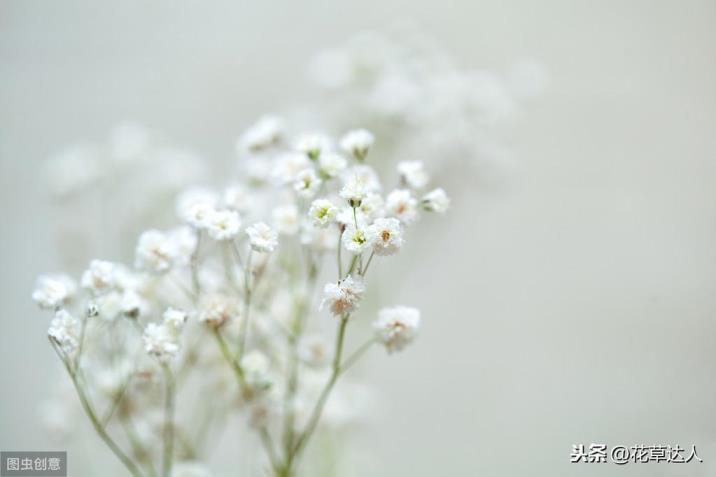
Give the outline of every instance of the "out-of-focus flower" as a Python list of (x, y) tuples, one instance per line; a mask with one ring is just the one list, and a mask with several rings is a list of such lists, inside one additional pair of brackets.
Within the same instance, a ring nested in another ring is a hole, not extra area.
[(405, 224), (411, 224), (418, 218), (417, 201), (412, 195), (410, 191), (406, 189), (397, 189), (388, 194), (386, 198), (386, 211), (387, 215), (394, 217), (398, 219)]
[(238, 308), (236, 303), (233, 299), (221, 294), (213, 294), (202, 298), (199, 307), (199, 321), (203, 322), (213, 327), (218, 327), (230, 320), (238, 318)]
[(445, 191), (441, 188), (437, 188), (424, 195), (421, 201), (421, 206), (426, 210), (431, 212), (444, 213), (446, 212), (450, 205), (450, 200)]
[(357, 129), (348, 132), (341, 138), (340, 145), (343, 150), (353, 155), (353, 157), (360, 161), (364, 160), (374, 143), (374, 135), (370, 132), (364, 129)]
[(392, 255), (398, 252), (403, 243), (403, 238), (402, 229), (400, 221), (394, 218), (378, 218), (372, 225), (368, 227), (366, 233), (369, 238), (368, 240), (372, 245), (374, 252), (378, 255)]
[(412, 189), (421, 189), (426, 186), (429, 181), (429, 176), (425, 170), (423, 162), (419, 161), (403, 161), (398, 164), (397, 169), (403, 182)]
[(55, 275), (41, 275), (37, 280), (35, 289), (32, 294), (32, 299), (42, 308), (53, 309), (62, 306), (72, 299), (77, 289), (76, 283), (68, 276), (64, 274), (59, 274)]
[(297, 194), (301, 197), (310, 199), (315, 196), (320, 187), (322, 182), (312, 168), (308, 168), (298, 173), (294, 181), (293, 187)]
[(141, 234), (135, 252), (135, 265), (138, 269), (156, 273), (162, 273), (167, 271), (172, 267), (175, 250), (173, 241), (164, 233), (158, 230), (148, 230)]
[(322, 134), (305, 134), (297, 139), (295, 146), (296, 150), (302, 152), (312, 160), (317, 160), (322, 153), (332, 150), (332, 144), (330, 139), (326, 136)]
[(272, 213), (273, 223), (279, 234), (286, 235), (294, 235), (298, 232), (300, 224), (298, 208), (293, 204), (287, 204), (275, 208)]
[(80, 321), (64, 309), (57, 310), (48, 330), (48, 336), (52, 339), (62, 348), (65, 353), (72, 353), (77, 347), (79, 342), (80, 328)]
[(279, 142), (284, 129), (283, 122), (278, 116), (267, 115), (262, 117), (254, 124), (242, 134), (237, 143), (237, 150), (240, 152), (249, 151), (256, 152), (277, 144)]
[(207, 221), (215, 210), (218, 202), (218, 196), (213, 192), (209, 190), (201, 188), (193, 188), (184, 192), (178, 197), (176, 207), (178, 216), (187, 223), (195, 228), (202, 229), (206, 227)]
[(402, 306), (395, 306), (381, 309), (378, 314), (378, 318), (373, 325), (375, 332), (376, 339), (385, 346), (389, 353), (400, 351), (414, 340), (417, 335), (420, 323), (420, 313), (418, 309)]
[(268, 253), (273, 252), (278, 244), (278, 238), (277, 233), (266, 224), (262, 222), (259, 222), (247, 228), (246, 232), (249, 238), (251, 247), (254, 251)]
[(342, 155), (331, 152), (321, 154), (318, 161), (319, 167), (319, 172), (323, 178), (332, 178), (337, 176), (347, 168), (347, 160)]
[(238, 213), (232, 210), (218, 210), (211, 213), (210, 214), (206, 222), (206, 228), (210, 237), (216, 240), (231, 240), (238, 234), (241, 223), (240, 218)]
[(92, 260), (88, 268), (83, 274), (81, 280), (81, 286), (95, 294), (101, 294), (107, 292), (115, 287), (115, 265), (111, 262), (100, 260)]

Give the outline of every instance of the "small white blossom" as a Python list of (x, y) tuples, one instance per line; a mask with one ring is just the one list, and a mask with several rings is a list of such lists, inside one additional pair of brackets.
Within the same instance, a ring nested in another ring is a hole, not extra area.
[(425, 171), (423, 162), (419, 161), (405, 161), (399, 163), (397, 167), (402, 182), (414, 189), (421, 189), (426, 186), (429, 181), (429, 174)]
[(341, 176), (344, 183), (348, 182), (349, 180), (357, 178), (361, 183), (366, 193), (375, 192), (381, 192), (382, 187), (379, 176), (374, 168), (366, 164), (358, 164), (346, 169)]
[(300, 225), (298, 208), (293, 204), (287, 204), (274, 208), (272, 214), (273, 224), (279, 234), (286, 235), (294, 235), (298, 232)]
[(65, 353), (70, 353), (76, 349), (78, 345), (81, 328), (80, 321), (65, 310), (57, 310), (48, 330), (48, 335), (62, 348)]
[(214, 327), (218, 327), (230, 320), (238, 317), (238, 307), (234, 300), (221, 294), (213, 294), (203, 298), (199, 307), (199, 321), (203, 322)]
[(241, 366), (245, 374), (246, 379), (249, 384), (256, 387), (264, 387), (270, 383), (269, 377), (268, 375), (270, 362), (266, 355), (257, 350), (252, 350), (245, 354), (241, 360)]
[(298, 173), (294, 181), (293, 188), (300, 197), (307, 198), (311, 198), (315, 196), (322, 182), (316, 174), (313, 169), (308, 168)]
[(368, 227), (366, 232), (369, 237), (369, 242), (371, 242), (375, 253), (382, 256), (388, 255), (392, 255), (398, 252), (403, 243), (402, 229), (400, 221), (394, 218), (378, 218), (372, 225)]
[(163, 323), (168, 326), (172, 328), (178, 332), (182, 329), (188, 318), (188, 314), (184, 311), (170, 307), (165, 310), (163, 314)]
[(319, 165), (319, 172), (323, 178), (332, 178), (337, 176), (346, 169), (348, 163), (346, 159), (340, 154), (328, 152), (320, 155), (318, 163)]
[(410, 191), (406, 189), (397, 189), (388, 194), (385, 207), (387, 215), (395, 217), (405, 224), (409, 224), (415, 221), (418, 216), (417, 201), (412, 195)]
[(381, 217), (384, 215), (384, 201), (381, 195), (373, 192), (369, 192), (361, 202), (359, 210), (364, 214), (366, 218), (373, 219)]
[(240, 218), (238, 213), (232, 210), (217, 210), (210, 214), (206, 222), (206, 228), (210, 237), (216, 240), (229, 240), (234, 238), (238, 234), (241, 223)]
[(115, 264), (101, 260), (92, 260), (88, 268), (83, 274), (81, 280), (82, 287), (89, 290), (95, 294), (100, 294), (105, 293), (114, 288), (116, 283), (115, 276)]
[(262, 222), (259, 222), (249, 227), (246, 231), (249, 238), (251, 248), (255, 251), (267, 253), (273, 252), (278, 244), (278, 238), (277, 233), (266, 224)]
[(428, 211), (440, 213), (445, 213), (450, 205), (450, 200), (445, 191), (441, 188), (437, 188), (424, 195), (421, 201), (421, 204), (424, 209)]
[(121, 297), (119, 304), (119, 307), (122, 313), (126, 316), (135, 318), (146, 312), (148, 308), (146, 301), (134, 290), (125, 290)]
[(321, 134), (306, 134), (300, 137), (299, 137), (295, 144), (295, 149), (305, 154), (312, 160), (318, 159), (321, 155), (323, 153), (331, 150), (332, 146), (330, 139)]
[(135, 265), (138, 269), (156, 273), (162, 273), (168, 271), (172, 266), (175, 253), (175, 247), (173, 242), (167, 234), (157, 230), (147, 230), (140, 237), (135, 252)]
[(355, 279), (351, 276), (349, 276), (337, 283), (329, 283), (324, 286), (324, 297), (320, 306), (320, 310), (327, 306), (332, 315), (339, 316), (351, 313), (358, 308), (361, 299), (365, 290), (363, 283), (359, 279)]
[(374, 143), (374, 135), (365, 129), (358, 129), (347, 132), (341, 139), (340, 144), (342, 149), (351, 154), (358, 160), (364, 160)]
[(384, 345), (389, 353), (400, 351), (407, 345), (411, 343), (417, 336), (420, 323), (420, 311), (414, 308), (402, 306), (396, 306), (381, 309), (378, 315), (378, 319), (374, 322), (373, 326), (375, 333), (376, 339)]
[(299, 173), (311, 167), (310, 161), (304, 154), (294, 153), (286, 153), (279, 156), (273, 169), (272, 172), (273, 177), (281, 184), (292, 184), (297, 178)]
[(322, 227), (326, 227), (334, 219), (338, 212), (337, 208), (329, 199), (317, 199), (312, 202), (309, 211), (309, 216), (315, 226)]
[(340, 196), (347, 201), (353, 207), (358, 207), (366, 196), (368, 192), (364, 179), (358, 175), (354, 175), (349, 177), (340, 191)]
[(344, 247), (350, 252), (354, 254), (360, 254), (372, 245), (372, 238), (364, 228), (356, 228), (354, 224), (351, 223), (346, 226), (342, 236), (342, 242)]
[(32, 298), (41, 308), (54, 309), (70, 301), (76, 292), (77, 286), (73, 280), (68, 276), (64, 274), (56, 275), (41, 275), (37, 280), (35, 289), (32, 294)]
[(238, 152), (251, 151), (260, 151), (278, 143), (283, 132), (283, 122), (279, 117), (267, 115), (262, 117), (254, 124), (242, 134), (237, 143), (237, 148)]
[(179, 348), (177, 332), (165, 323), (149, 323), (145, 328), (143, 335), (145, 350), (149, 354), (154, 356), (160, 361), (165, 362), (177, 355)]
[(176, 207), (177, 215), (188, 224), (198, 229), (202, 229), (207, 226), (207, 221), (216, 208), (218, 201), (217, 195), (212, 191), (201, 188), (193, 188), (184, 192), (178, 197)]

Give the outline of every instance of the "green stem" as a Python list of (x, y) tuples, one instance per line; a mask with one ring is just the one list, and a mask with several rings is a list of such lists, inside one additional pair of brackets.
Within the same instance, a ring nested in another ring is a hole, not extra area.
[(197, 229), (196, 238), (197, 238), (196, 243), (195, 249), (192, 254), (190, 259), (191, 277), (192, 279), (193, 293), (197, 300), (200, 295), (200, 284), (198, 272), (198, 259), (202, 235), (201, 231)]
[(175, 384), (171, 369), (166, 363), (162, 363), (162, 368), (164, 373), (165, 379), (164, 427), (163, 436), (164, 441), (162, 473), (163, 477), (170, 477), (172, 468), (174, 444), (174, 416)]
[(239, 346), (237, 354), (239, 361), (245, 352), (247, 338), (249, 331), (249, 326), (251, 302), (251, 273), (252, 249), (249, 249), (245, 270), (244, 287), (244, 313), (240, 325), (238, 345)]

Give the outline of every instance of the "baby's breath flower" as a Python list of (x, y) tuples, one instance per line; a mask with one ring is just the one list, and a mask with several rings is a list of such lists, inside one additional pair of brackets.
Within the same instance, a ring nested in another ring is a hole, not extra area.
[(119, 305), (121, 311), (124, 315), (132, 318), (136, 318), (146, 312), (148, 306), (145, 300), (134, 290), (125, 290), (121, 297)]
[(348, 206), (345, 207), (341, 208), (336, 216), (336, 221), (344, 227), (346, 227), (349, 225), (355, 225), (357, 221), (359, 229), (366, 226), (370, 223), (369, 222), (366, 216), (363, 212), (361, 208), (354, 209)]
[(82, 287), (89, 290), (95, 294), (100, 294), (105, 293), (114, 288), (116, 283), (115, 276), (115, 264), (107, 261), (99, 260), (92, 260), (88, 269), (82, 274), (81, 283)]
[(293, 204), (287, 204), (275, 208), (272, 213), (273, 223), (279, 234), (286, 235), (295, 235), (298, 231), (300, 225), (298, 208)]
[(307, 168), (297, 174), (293, 187), (296, 192), (300, 197), (307, 198), (312, 198), (317, 192), (322, 182), (312, 168)]
[(144, 231), (140, 237), (135, 252), (135, 265), (138, 269), (156, 273), (162, 273), (168, 271), (172, 265), (175, 253), (175, 249), (173, 241), (163, 232), (156, 230)]
[(32, 299), (42, 308), (53, 309), (63, 305), (70, 301), (76, 292), (77, 286), (73, 280), (67, 275), (61, 273), (56, 275), (42, 275), (38, 277), (35, 289), (32, 294)]
[(210, 214), (206, 222), (206, 226), (209, 236), (216, 240), (231, 240), (238, 234), (241, 223), (239, 215), (237, 212), (230, 210), (217, 210)]
[(300, 359), (309, 366), (319, 367), (327, 363), (330, 356), (330, 352), (329, 347), (323, 337), (316, 335), (304, 337), (299, 344), (298, 350)]
[(360, 208), (359, 210), (368, 218), (373, 218), (371, 219), (382, 217), (384, 214), (384, 201), (381, 195), (373, 192), (369, 192), (361, 202)]
[(278, 158), (272, 172), (273, 177), (281, 184), (289, 184), (294, 182), (297, 178), (300, 172), (311, 167), (311, 164), (306, 155), (298, 153), (285, 153), (278, 157)]
[(259, 388), (264, 388), (270, 385), (269, 374), (269, 360), (267, 356), (258, 350), (252, 350), (244, 355), (241, 361), (241, 366), (245, 374), (246, 381), (252, 386)]
[(57, 310), (48, 330), (48, 336), (52, 339), (62, 348), (65, 353), (71, 353), (77, 348), (80, 334), (80, 321), (64, 309)]
[(179, 266), (185, 266), (189, 264), (192, 256), (196, 248), (197, 242), (197, 232), (189, 226), (179, 226), (168, 231), (167, 236), (169, 243), (166, 249), (171, 251), (172, 259), (173, 264)]
[(324, 297), (320, 306), (320, 309), (327, 307), (334, 316), (340, 316), (351, 313), (358, 308), (360, 301), (365, 290), (363, 282), (359, 279), (354, 279), (351, 275), (336, 283), (329, 283), (324, 286)]
[(359, 164), (351, 167), (343, 172), (342, 177), (344, 183), (353, 178), (357, 178), (361, 182), (366, 193), (375, 192), (380, 192), (382, 188), (379, 176), (378, 175), (374, 168), (366, 164)]
[(249, 238), (251, 248), (255, 251), (267, 253), (273, 252), (278, 244), (278, 237), (276, 232), (271, 229), (268, 225), (262, 222), (259, 222), (249, 227), (246, 231)]
[(363, 161), (374, 143), (374, 135), (365, 129), (357, 129), (348, 132), (341, 138), (340, 145), (342, 149), (351, 154), (359, 161)]
[(390, 255), (397, 253), (403, 243), (402, 228), (399, 220), (392, 218), (378, 218), (372, 225), (368, 227), (366, 232), (376, 254), (381, 256)]
[(149, 323), (145, 328), (143, 335), (143, 339), (146, 353), (156, 357), (160, 362), (165, 362), (177, 355), (179, 351), (178, 337), (176, 331), (164, 323)]
[(321, 155), (323, 153), (330, 150), (332, 146), (330, 139), (324, 135), (320, 134), (307, 134), (298, 138), (295, 144), (295, 149), (305, 154), (309, 159), (314, 160), (318, 159)]
[(420, 322), (420, 311), (414, 308), (402, 306), (395, 306), (381, 309), (378, 315), (378, 319), (374, 322), (373, 326), (375, 333), (376, 339), (384, 345), (389, 353), (400, 351), (414, 340), (417, 335)]
[(178, 332), (182, 329), (188, 318), (188, 314), (184, 311), (170, 307), (165, 310), (163, 317), (163, 323), (170, 327), (174, 329)]
[(234, 300), (226, 296), (219, 294), (212, 294), (203, 298), (199, 307), (199, 321), (203, 322), (213, 327), (218, 327), (230, 320), (238, 317), (238, 307)]
[(206, 227), (208, 219), (217, 206), (218, 198), (214, 192), (203, 188), (193, 188), (184, 192), (178, 197), (176, 209), (179, 217), (193, 227), (198, 229), (202, 229)]
[(354, 254), (360, 254), (372, 245), (372, 238), (364, 228), (356, 228), (353, 223), (349, 223), (343, 232), (342, 239), (343, 246), (350, 252)]
[(349, 177), (340, 191), (340, 196), (347, 201), (351, 207), (356, 207), (360, 206), (361, 202), (366, 196), (368, 191), (362, 176), (354, 175)]
[(388, 194), (386, 201), (386, 213), (391, 216), (395, 217), (405, 224), (409, 224), (415, 221), (418, 217), (417, 202), (408, 189), (397, 189)]
[(441, 188), (437, 188), (424, 195), (421, 201), (421, 206), (428, 211), (440, 213), (445, 213), (450, 205), (450, 200), (445, 191)]
[(323, 153), (319, 158), (319, 172), (322, 177), (327, 178), (332, 178), (337, 176), (347, 168), (347, 160), (340, 154), (328, 152), (329, 153)]
[(317, 199), (312, 202), (309, 211), (309, 216), (315, 226), (322, 227), (326, 227), (335, 217), (338, 212), (337, 208), (329, 199)]
[(411, 188), (416, 189), (421, 189), (426, 186), (429, 181), (429, 176), (424, 168), (424, 164), (420, 161), (405, 161), (399, 163), (397, 167), (402, 182)]
[(237, 143), (237, 148), (238, 152), (250, 151), (254, 152), (262, 150), (278, 143), (283, 132), (283, 122), (280, 117), (268, 115), (262, 117), (254, 124), (242, 134)]

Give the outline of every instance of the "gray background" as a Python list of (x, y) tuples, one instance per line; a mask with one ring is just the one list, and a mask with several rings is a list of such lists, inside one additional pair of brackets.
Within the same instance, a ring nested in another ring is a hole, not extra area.
[[(422, 23), (463, 65), (502, 68), (522, 57), (538, 58), (550, 69), (551, 87), (513, 134), (523, 165), (498, 192), (460, 194), (446, 231), (400, 290), (400, 300), (423, 308), (426, 328), (418, 346), (396, 360), (373, 355), (371, 375), (386, 398), (384, 414), (369, 434), (376, 476), (495, 475), (627, 475), (632, 476), (707, 475), (716, 471), (716, 320), (716, 188), (716, 1), (488, 1), (366, 0), (355, 2), (66, 2), (0, 1), (0, 198), (2, 233), (0, 288), (2, 295), (0, 448), (7, 450), (44, 449), (50, 445), (37, 422), (35, 402), (46, 392), (54, 362), (44, 336), (47, 322), (28, 299), (36, 275), (58, 265), (37, 165), (47, 155), (75, 139), (99, 139), (119, 120), (132, 117), (214, 158), (227, 159), (238, 131), (257, 115), (300, 97), (305, 85), (299, 74), (311, 53), (366, 28), (378, 28), (406, 14)], [(575, 466), (568, 463), (571, 444), (697, 444), (705, 463), (686, 466)]]

